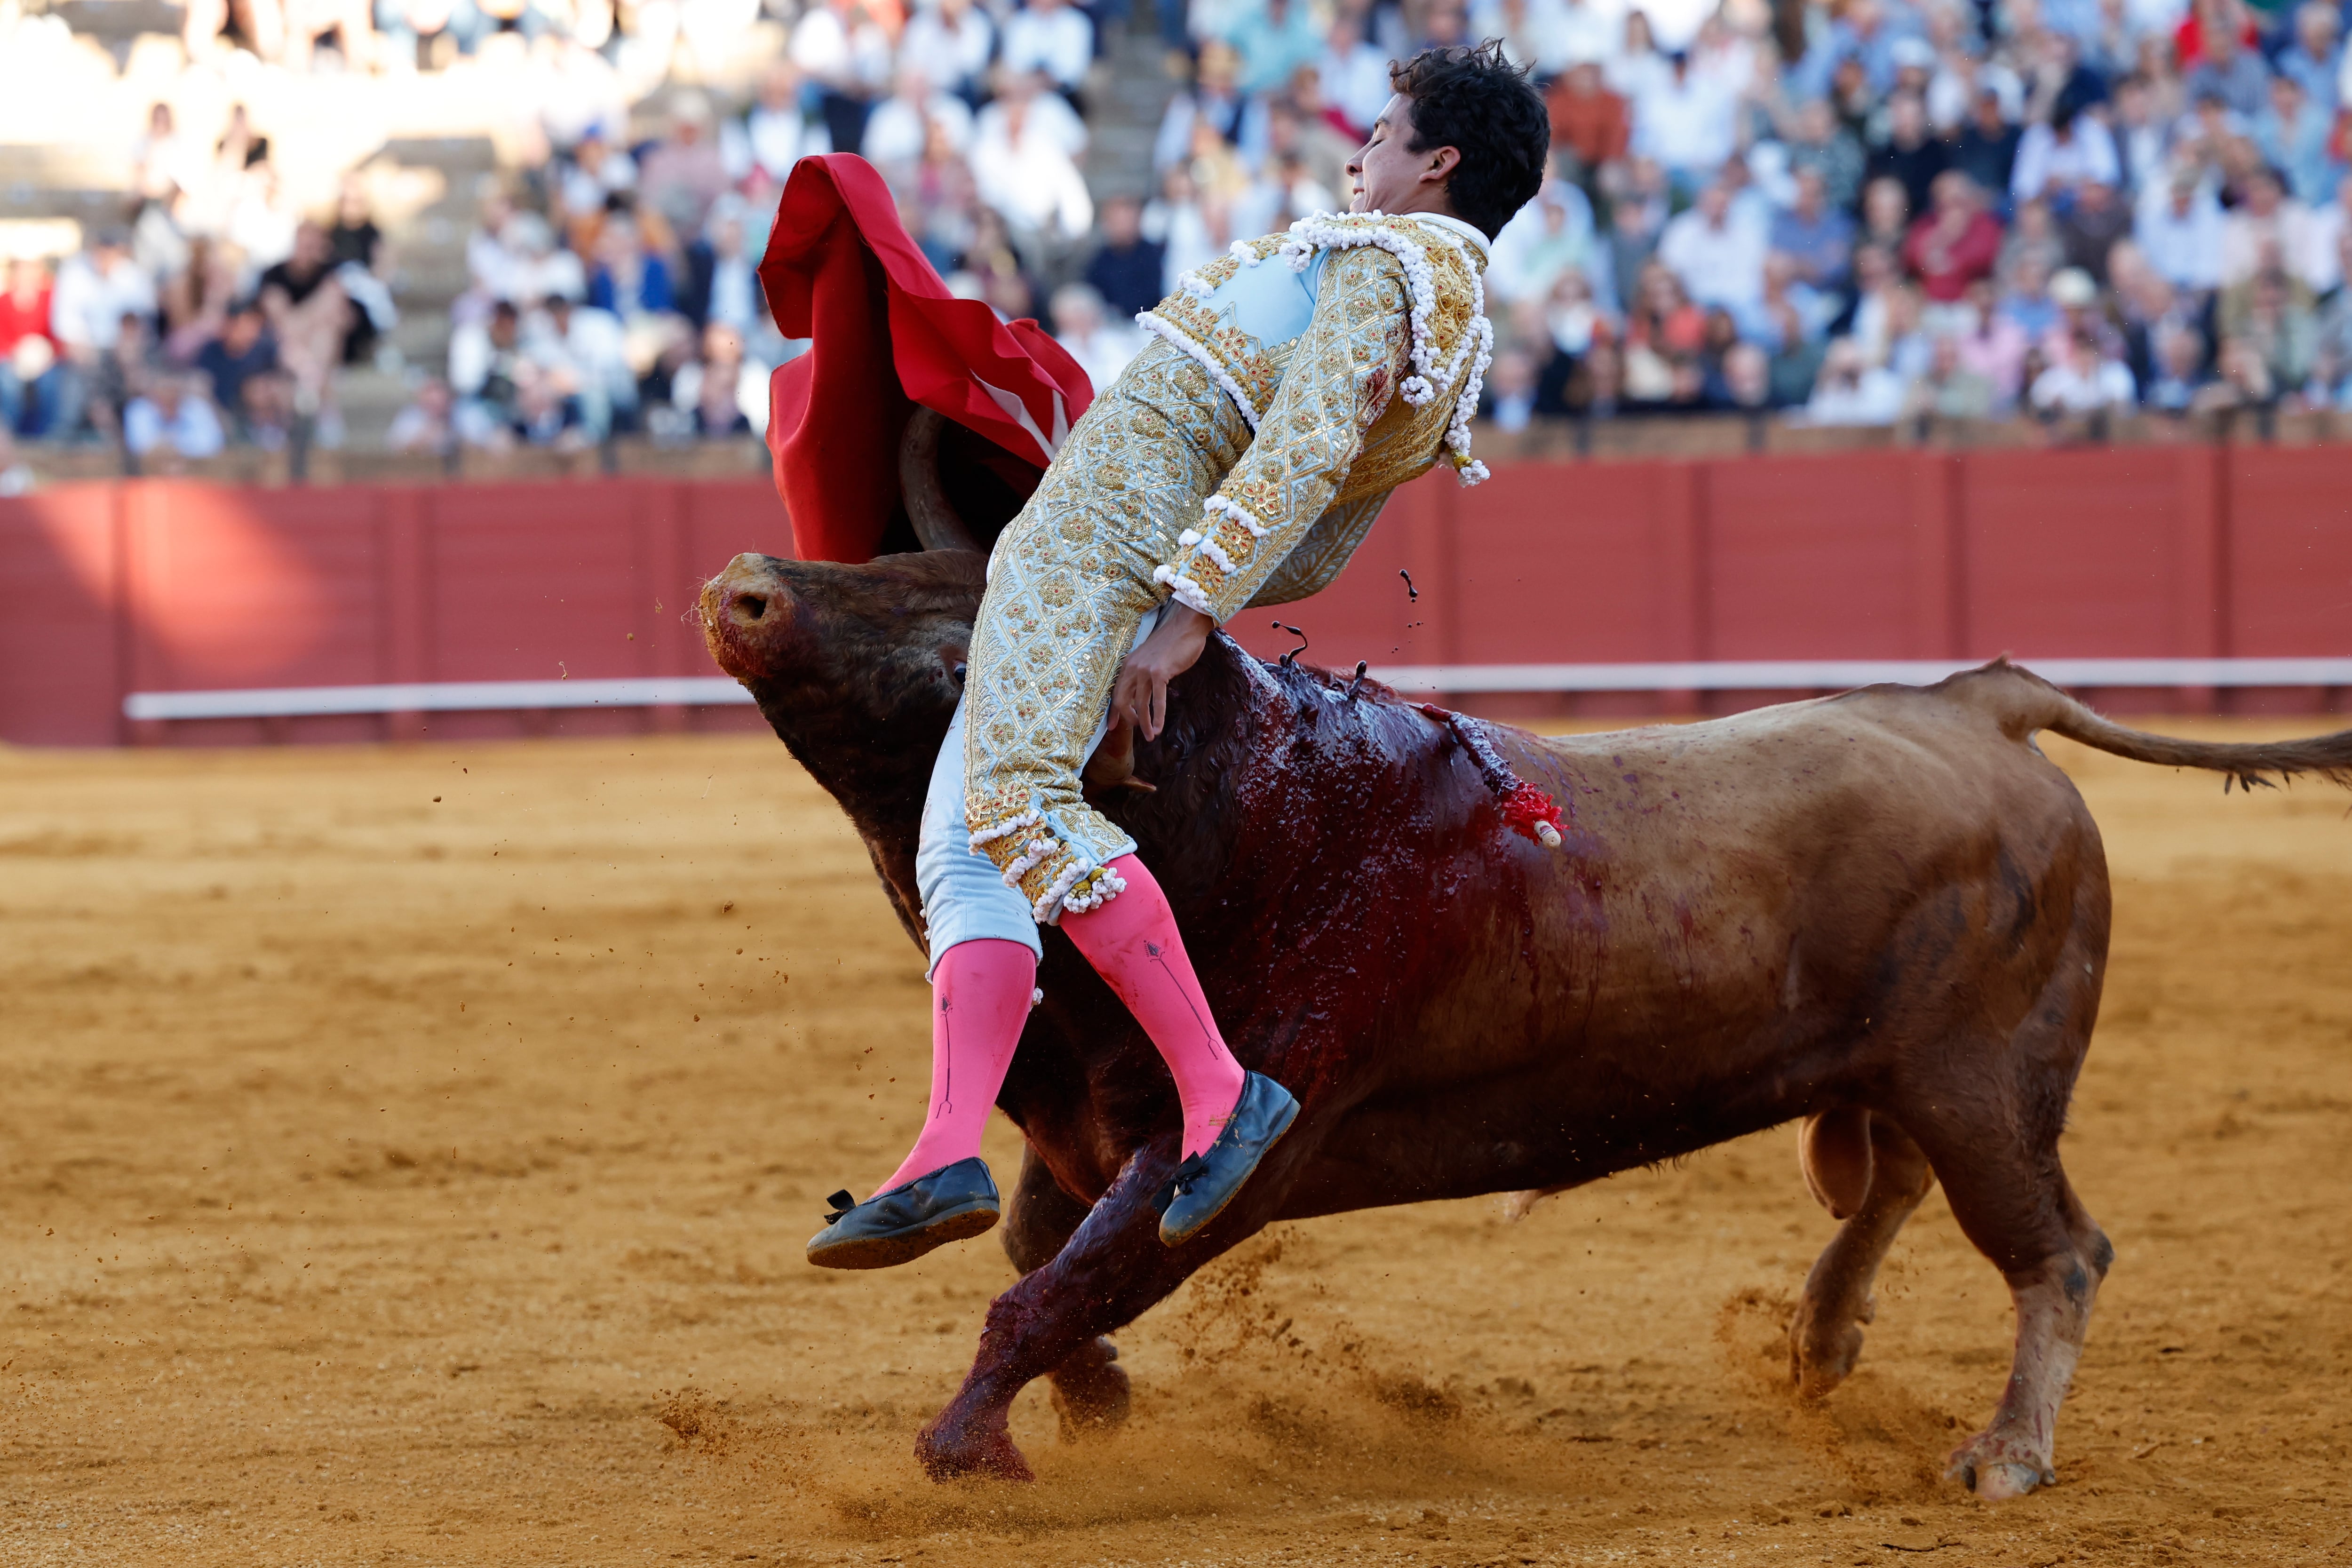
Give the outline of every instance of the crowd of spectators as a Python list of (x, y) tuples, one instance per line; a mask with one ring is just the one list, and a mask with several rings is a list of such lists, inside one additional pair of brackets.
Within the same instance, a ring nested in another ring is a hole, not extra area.
[(1775, 409), (1820, 425), (1886, 425), (1919, 416), (1960, 419), (2340, 405), (2352, 399), (2352, 293), (2344, 289), (2352, 198), (2344, 183), (2342, 14), (2325, 0), (2268, 12), (2231, 0), (1844, 0), (1804, 13), (1801, 38), (1776, 38), (1769, 16), (1727, 5), (1680, 38), (1664, 40), (1640, 11), (1595, 17), (1600, 0), (1498, 0), (1490, 21), (1549, 81), (1556, 147), (1551, 180), (1500, 241), (1488, 289), (1505, 313), (1492, 416), (1507, 426), (1547, 415)]
[[(1555, 140), (1549, 178), (1497, 240), (1486, 286), (1499, 339), (1486, 412), (1507, 428), (1549, 417), (1746, 410), (1832, 425), (2352, 402), (2352, 236), (2341, 12), (2326, 0), (2266, 11), (2237, 0), (1843, 0), (1773, 11), (1759, 0), (1156, 0), (1153, 16), (1182, 86), (1157, 124), (1146, 167), (1082, 173), (1106, 35), (1141, 24), (1123, 0), (677, 0), (673, 29), (779, 21), (782, 47), (740, 103), (675, 85), (634, 107), (606, 90), (549, 90), (535, 150), (482, 191), (443, 374), (422, 383), (389, 436), (404, 449), (590, 445), (625, 432), (677, 440), (758, 432), (771, 369), (793, 353), (767, 314), (754, 269), (782, 181), (803, 155), (855, 148), (888, 178), (909, 231), (958, 293), (1049, 323), (1100, 385), (1141, 346), (1129, 319), (1232, 243), (1347, 200), (1346, 162), (1388, 97), (1387, 63), (1426, 45), (1498, 36), (1546, 90)], [(0, 293), (0, 417), (17, 437), (118, 440), (135, 455), (338, 440), (335, 367), (370, 360), (396, 320), (383, 241), (355, 180), (334, 212), (305, 218), (279, 197), (267, 142), (236, 112), (217, 135), (188, 136), (160, 104), (140, 148), (135, 207), (59, 265), (16, 263)], [(549, 0), (243, 0), (187, 13), (206, 41), (416, 70), (506, 31), (556, 41), (575, 88), (659, 7)]]
[(232, 440), (275, 450), (299, 439), (332, 447), (342, 439), (336, 371), (368, 359), (398, 314), (383, 276), (383, 243), (357, 180), (348, 181), (334, 212), (308, 219), (282, 199), (267, 141), (236, 110), (217, 137), (190, 138), (158, 103), (138, 146), (134, 184), (121, 221), (91, 227), (81, 250), (56, 263), (21, 257), (7, 263), (0, 300), (0, 426), (16, 438), (111, 441), (139, 460), (209, 458)]

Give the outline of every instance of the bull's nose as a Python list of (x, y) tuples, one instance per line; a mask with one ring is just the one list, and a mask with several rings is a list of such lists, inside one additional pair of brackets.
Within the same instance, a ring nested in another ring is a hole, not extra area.
[(737, 592), (729, 605), (730, 615), (739, 624), (751, 624), (759, 622), (766, 616), (771, 602), (765, 595), (751, 592)]

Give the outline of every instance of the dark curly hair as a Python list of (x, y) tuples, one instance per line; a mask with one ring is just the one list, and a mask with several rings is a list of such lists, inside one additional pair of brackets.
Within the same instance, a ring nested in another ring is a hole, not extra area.
[(1390, 68), (1392, 90), (1412, 100), (1412, 133), (1406, 149), (1416, 153), (1448, 145), (1458, 149), (1461, 160), (1448, 182), (1448, 197), (1455, 213), (1493, 238), (1517, 211), (1537, 194), (1543, 178), (1551, 134), (1546, 105), (1523, 71), (1507, 60), (1500, 40), (1490, 38), (1475, 47), (1433, 47)]

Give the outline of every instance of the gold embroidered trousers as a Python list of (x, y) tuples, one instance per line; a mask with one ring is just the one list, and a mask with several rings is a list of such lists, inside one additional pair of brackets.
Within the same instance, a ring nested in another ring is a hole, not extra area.
[(1135, 849), (1133, 839), (1082, 800), (1079, 774), (1107, 714), (1112, 684), (1143, 623), (1169, 596), (1152, 575), (1251, 443), (1251, 433), (1234, 404), (1196, 361), (1158, 342), (1145, 350), (1078, 421), (1032, 499), (997, 541), (967, 663), (965, 695), (965, 805), (972, 850), (987, 855), (1043, 924), (1099, 906), (1123, 886), (1107, 863)]

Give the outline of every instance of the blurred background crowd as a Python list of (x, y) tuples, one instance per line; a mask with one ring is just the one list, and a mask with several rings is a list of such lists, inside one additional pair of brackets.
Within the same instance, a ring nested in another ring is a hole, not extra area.
[(1507, 430), (1549, 419), (1743, 412), (1831, 426), (2342, 405), (2352, 400), (2343, 13), (2331, 0), (2265, 7), (2239, 0), (58, 0), (44, 10), (0, 0), (0, 439), (107, 446), (132, 464), (200, 460), (232, 445), (434, 452), (746, 437), (764, 426), (768, 372), (798, 350), (770, 321), (754, 270), (782, 181), (801, 156), (854, 149), (885, 172), (910, 231), (956, 291), (1046, 322), (1100, 385), (1140, 346), (1129, 318), (1228, 244), (1347, 201), (1346, 160), (1387, 97), (1387, 63), (1425, 46), (1499, 36), (1547, 90), (1555, 149), (1548, 184), (1497, 241), (1487, 287), (1499, 340), (1486, 415)]

